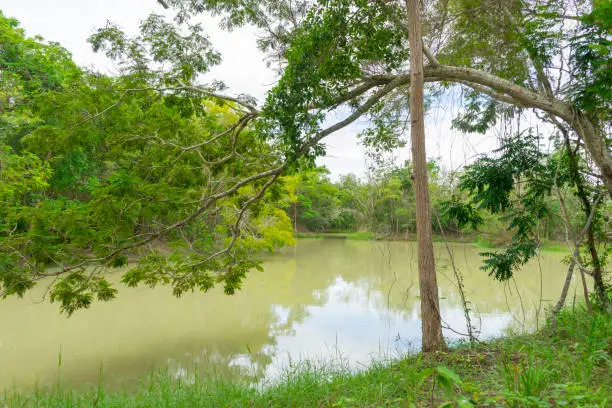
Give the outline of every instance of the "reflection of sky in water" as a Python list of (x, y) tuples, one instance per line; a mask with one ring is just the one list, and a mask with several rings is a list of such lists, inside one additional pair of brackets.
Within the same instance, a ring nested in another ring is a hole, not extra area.
[[(276, 345), (268, 351), (274, 355), (272, 363), (267, 367), (265, 377), (272, 380), (291, 364), (300, 361), (320, 361), (331, 364), (338, 362), (353, 369), (365, 368), (374, 360), (385, 360), (418, 350), (421, 343), (420, 333), (421, 327), (418, 308), (414, 307), (408, 311), (399, 312), (388, 308), (381, 311), (377, 303), (363, 293), (363, 288), (346, 282), (339, 276), (334, 283), (326, 289), (327, 301), (323, 306), (309, 306), (306, 311), (308, 317), (301, 323), (294, 324), (292, 335), (276, 335)], [(498, 336), (506, 330), (512, 321), (510, 312), (500, 313), (481, 314), (475, 323), (481, 339)], [(464, 311), (458, 307), (445, 305), (442, 299), (441, 304), (443, 321), (455, 331), (444, 329), (445, 338), (450, 342), (463, 338), (455, 332), (466, 332)], [(278, 318), (278, 325), (286, 324), (289, 318), (290, 309), (278, 306), (272, 306)], [(231, 363), (248, 369), (253, 363), (247, 354), (235, 357)]]

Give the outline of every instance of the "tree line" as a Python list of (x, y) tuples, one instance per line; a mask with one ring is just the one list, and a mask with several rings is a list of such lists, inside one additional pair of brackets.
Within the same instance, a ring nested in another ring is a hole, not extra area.
[[(373, 169), (360, 178), (353, 174), (340, 175), (336, 181), (332, 181), (331, 173), (324, 167), (309, 169), (284, 178), (295, 195), (288, 207), (283, 207), (292, 221), (296, 232), (309, 233), (328, 233), (371, 232), (376, 237), (386, 239), (414, 239), (416, 232), (416, 216), (410, 163), (406, 162), (403, 166), (389, 165)], [(451, 205), (453, 199), (468, 199), (457, 186), (464, 171), (444, 172), (434, 159), (428, 163), (432, 212), (431, 222), (434, 233), (453, 239), (481, 240), (485, 243), (497, 246), (510, 243), (512, 236), (508, 230), (508, 223), (503, 215), (481, 212), (482, 222), (475, 228), (460, 225)], [(538, 233), (542, 244), (551, 241), (564, 241), (565, 226), (558, 200), (550, 199), (547, 212), (538, 222)], [(573, 190), (568, 190), (565, 202), (573, 225), (580, 225), (584, 220), (580, 212), (580, 203)]]

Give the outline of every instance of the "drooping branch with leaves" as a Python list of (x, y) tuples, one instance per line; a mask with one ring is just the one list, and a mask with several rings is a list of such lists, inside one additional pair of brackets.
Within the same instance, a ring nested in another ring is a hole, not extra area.
[[(110, 300), (117, 292), (104, 269), (121, 267), (132, 261), (134, 267), (121, 278), (127, 285), (169, 283), (177, 296), (192, 289), (207, 290), (219, 282), (229, 294), (238, 289), (246, 271), (259, 266), (259, 252), (293, 242), (290, 221), (278, 204), (288, 193), (276, 181), (283, 166), (281, 158), (256, 132), (253, 122), (258, 112), (247, 99), (220, 96), (217, 87), (200, 87), (194, 83), (195, 76), (217, 60), (214, 52), (201, 56), (202, 43), (196, 28), (183, 38), (155, 16), (143, 22), (141, 38), (128, 38), (115, 27), (108, 27), (91, 38), (95, 46), (117, 59), (124, 73), (113, 78), (78, 70), (64, 52), (65, 61), (46, 59), (57, 48), (26, 38), (13, 20), (3, 18), (5, 34), (12, 42), (3, 49), (1, 65), (3, 76), (12, 76), (18, 85), (8, 97), (12, 102), (10, 115), (3, 115), (2, 149), (0, 154), (3, 210), (0, 214), (0, 296), (21, 295), (40, 281), (49, 286), (49, 297), (69, 313), (88, 305), (94, 300)], [(28, 57), (48, 62), (47, 68), (60, 79), (49, 89), (28, 82), (46, 79), (28, 66)]]
[[(143, 22), (141, 35), (131, 38), (110, 24), (90, 38), (94, 48), (116, 60), (122, 75), (109, 77), (74, 69), (75, 74), (47, 91), (25, 94), (29, 102), (17, 105), (12, 113), (32, 120), (6, 129), (2, 154), (2, 177), (4, 182), (1, 245), (0, 296), (22, 295), (40, 281), (49, 286), (49, 296), (69, 314), (96, 301), (113, 299), (117, 292), (105, 270), (131, 264), (122, 279), (125, 284), (170, 285), (177, 296), (194, 289), (205, 290), (221, 283), (228, 294), (238, 289), (247, 271), (261, 266), (260, 252), (293, 242), (291, 223), (281, 208), (290, 197), (278, 180), (282, 172), (301, 158), (311, 156), (323, 138), (355, 121), (396, 87), (393, 81), (372, 93), (344, 119), (301, 140), (298, 148), (279, 149), (280, 141), (270, 137), (269, 125), (249, 97), (222, 96), (222, 84), (207, 86), (197, 83), (197, 75), (219, 60), (215, 52), (203, 45), (200, 29), (192, 28), (183, 33), (154, 15)], [(24, 63), (24, 55), (6, 55), (2, 71), (10, 72)], [(31, 45), (20, 30), (13, 40), (16, 48)], [(34, 41), (32, 47), (42, 54), (56, 50)], [(17, 28), (16, 22), (10, 20), (6, 32), (11, 33)], [(33, 73), (28, 70), (21, 79), (23, 83)], [(12, 93), (11, 101), (22, 96)]]

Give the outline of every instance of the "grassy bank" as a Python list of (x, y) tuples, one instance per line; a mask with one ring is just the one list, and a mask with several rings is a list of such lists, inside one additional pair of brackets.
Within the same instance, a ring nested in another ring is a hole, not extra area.
[[(376, 234), (372, 232), (347, 232), (345, 233), (296, 233), (295, 237), (299, 239), (305, 239), (340, 238), (349, 240), (368, 241), (416, 241), (416, 236), (412, 234), (398, 234), (385, 236)], [(446, 242), (471, 243), (483, 249), (494, 249), (505, 246), (502, 242), (496, 242), (488, 238), (481, 235), (444, 236), (436, 235), (433, 238), (434, 242)], [(554, 241), (543, 241), (541, 248), (542, 251), (551, 252), (569, 252), (565, 243)]]
[(371, 232), (347, 232), (345, 233), (296, 233), (294, 237), (299, 238), (320, 239), (324, 238), (333, 239), (342, 239), (363, 241), (380, 240), (384, 238), (379, 237), (375, 234)]
[(355, 373), (346, 370), (302, 364), (288, 371), (280, 382), (261, 390), (241, 384), (196, 379), (190, 383), (173, 379), (165, 374), (150, 375), (132, 392), (114, 392), (96, 389), (88, 393), (78, 393), (60, 388), (28, 393), (6, 393), (0, 399), (0, 407), (270, 407), (383, 407), (440, 406), (445, 403), (453, 403), (458, 407), (477, 406), (547, 407), (573, 406), (578, 407), (604, 407), (612, 405), (612, 339), (612, 325), (609, 317), (601, 314), (590, 315), (581, 309), (563, 312), (559, 317), (557, 330), (553, 333), (548, 327), (534, 335), (516, 336), (476, 345), (459, 345), (447, 351), (428, 355), (413, 355), (391, 363), (376, 363), (366, 371)]

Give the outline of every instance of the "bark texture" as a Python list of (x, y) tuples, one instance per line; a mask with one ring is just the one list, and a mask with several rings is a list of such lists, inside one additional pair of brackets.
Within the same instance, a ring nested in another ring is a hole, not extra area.
[(424, 88), (423, 55), (420, 9), (419, 0), (406, 0), (410, 49), (411, 84), (410, 103), (411, 131), (414, 188), (415, 192), (418, 251), (419, 280), (422, 323), (422, 350), (427, 352), (446, 348), (442, 332), (437, 280), (436, 276), (430, 208), (425, 143), (424, 112)]

